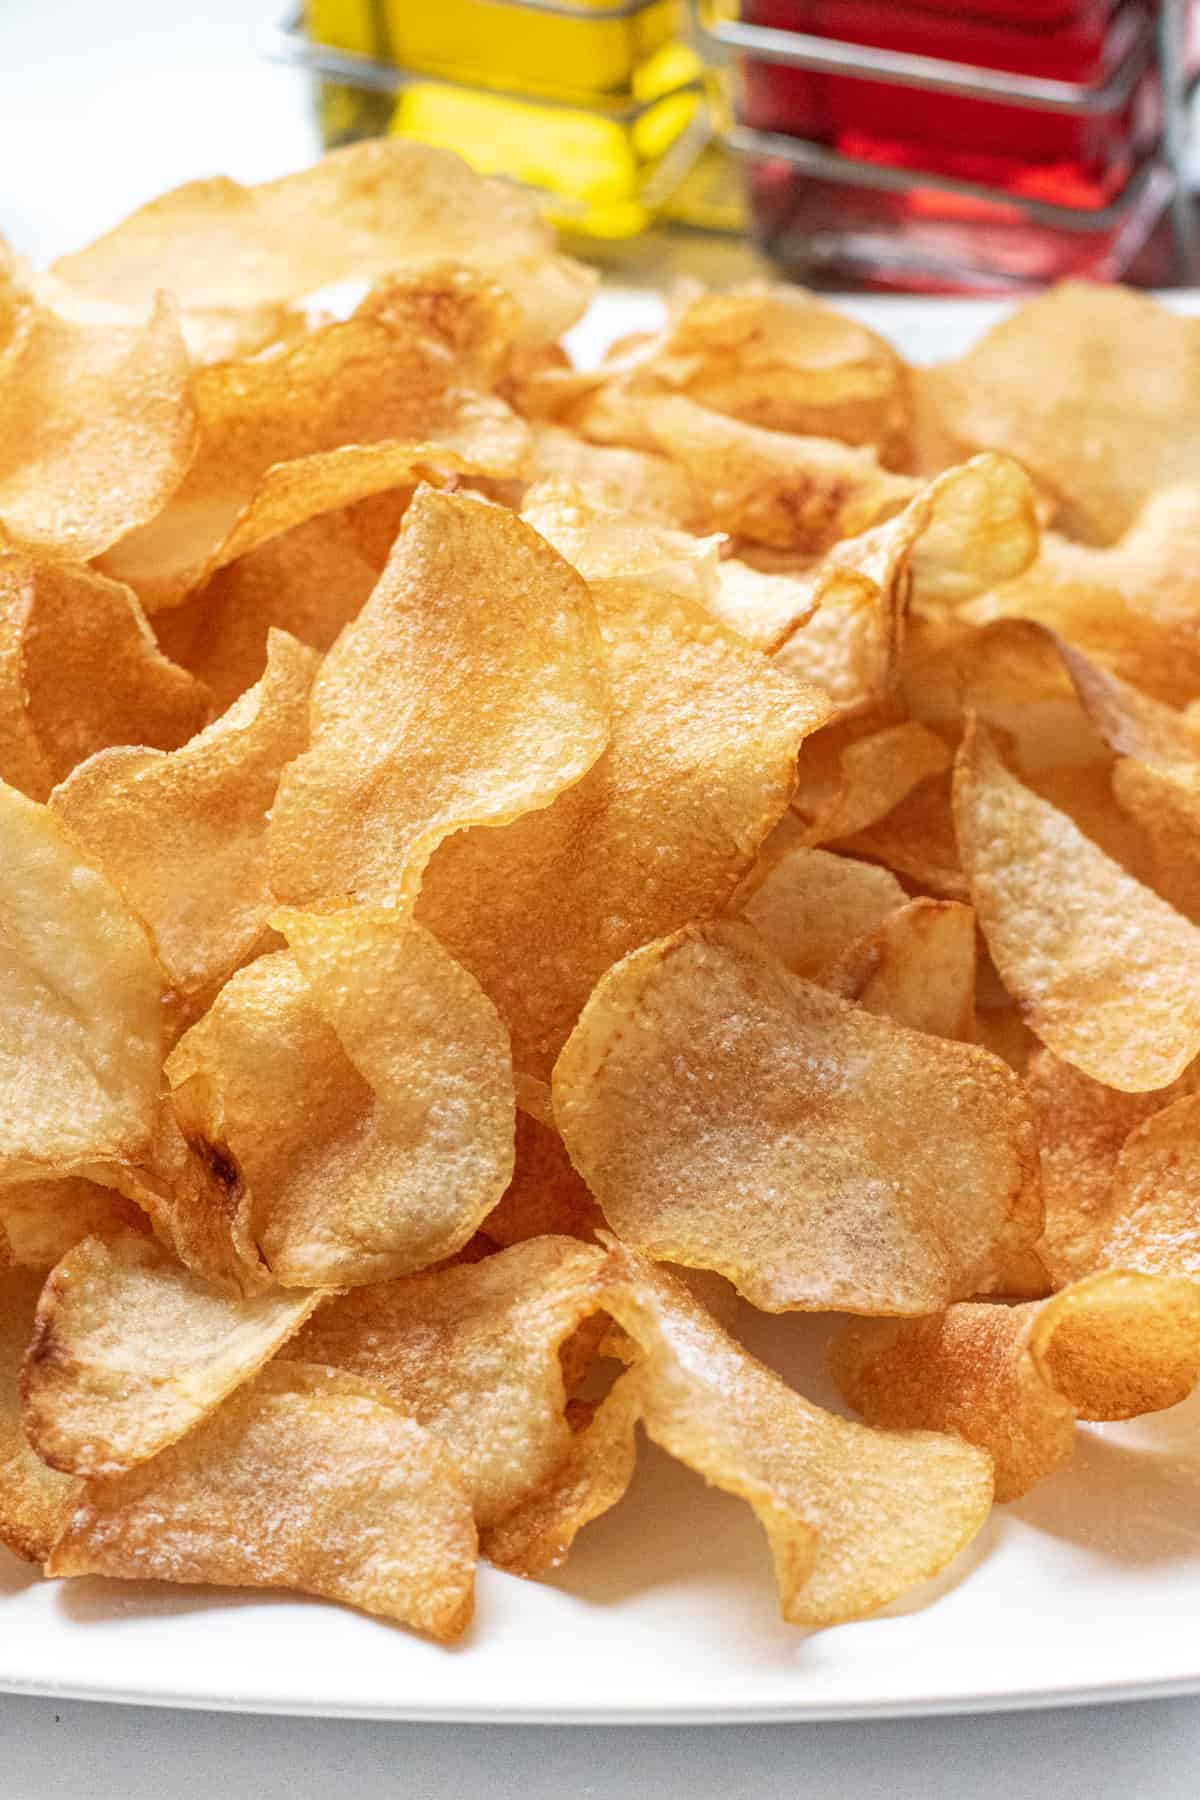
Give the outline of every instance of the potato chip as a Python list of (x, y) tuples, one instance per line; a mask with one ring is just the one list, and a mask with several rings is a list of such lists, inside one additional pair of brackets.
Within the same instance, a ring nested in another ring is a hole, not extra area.
[(21, 1374), (23, 1357), (34, 1330), (35, 1312), (43, 1280), (40, 1272), (0, 1267), (0, 1542), (28, 1562), (42, 1563), (69, 1519), (82, 1490), (78, 1481), (46, 1466), (34, 1452), (25, 1434), (21, 1406)]
[(426, 872), (417, 915), (476, 976), (510, 1026), (517, 1070), (544, 1080), (596, 980), (629, 949), (723, 906), (788, 804), (799, 743), (828, 715), (824, 696), (791, 682), (688, 601), (639, 586), (603, 583), (595, 591), (612, 707), (611, 740), (594, 767), (550, 806), (498, 830), (477, 828), (443, 842)]
[(688, 520), (692, 507), (691, 486), (684, 472), (663, 455), (624, 447), (595, 445), (565, 429), (533, 422), (527, 468), (532, 481), (561, 480), (582, 487), (591, 497), (610, 507), (632, 510), (662, 523), (678, 525)]
[(924, 780), (951, 767), (953, 759), (942, 738), (922, 724), (911, 720), (849, 737), (844, 724), (837, 722), (814, 735), (801, 758), (799, 784), (791, 808), (805, 824), (805, 842), (816, 845), (852, 835), (884, 818)]
[(41, 308), (31, 308), (27, 324), (0, 360), (0, 538), (47, 558), (85, 562), (152, 518), (184, 477), (195, 449), (196, 427), (189, 362), (173, 301), (162, 293), (146, 295), (154, 303), (147, 322), (138, 325), (76, 326)]
[(179, 1042), (165, 1065), (184, 1134), (230, 1159), (249, 1193), (253, 1238), (274, 1277), (285, 1286), (356, 1285), (423, 1268), (463, 1246), (503, 1194), (513, 1171), (514, 1102), (507, 1041), (502, 1023), (473, 980), (425, 931), (406, 922), (396, 910), (355, 908), (328, 915), (276, 914), (292, 949), (262, 957), (231, 978), (208, 1013)]
[[(35, 560), (19, 553), (0, 554), (0, 776), (35, 799), (46, 800), (52, 787), (88, 756), (111, 745), (134, 742), (162, 749), (176, 748), (204, 724), (211, 699), (206, 687), (162, 655), (133, 592), (83, 567)], [(104, 681), (96, 680), (97, 666), (104, 666)]]
[(1071, 1458), (1075, 1419), (1119, 1419), (1173, 1405), (1186, 1396), (1200, 1375), (1200, 1284), (1121, 1270), (1092, 1275), (1048, 1299), (1016, 1306), (965, 1303), (927, 1320), (852, 1321), (831, 1349), (830, 1368), (844, 1397), (873, 1424), (889, 1428), (950, 1430), (987, 1450), (994, 1462), (997, 1501), (1013, 1500)]
[(0, 1183), (78, 1171), (94, 1161), (127, 1159), (140, 1153), (149, 1137), (158, 1090), (161, 1051), (160, 974), (145, 931), (109, 880), (80, 854), (48, 809), (0, 782), (0, 865), (5, 873), (0, 889)]
[(991, 1474), (987, 1459), (943, 1436), (890, 1434), (866, 1430), (808, 1403), (732, 1341), (678, 1282), (619, 1247), (610, 1259), (608, 1308), (637, 1343), (641, 1359), (632, 1376), (641, 1397), (641, 1418), (649, 1436), (708, 1481), (749, 1501), (765, 1530), (774, 1557), (783, 1616), (789, 1623), (821, 1627), (868, 1615), (916, 1583), (938, 1572), (978, 1532), (991, 1507)]
[(159, 287), (171, 290), (186, 309), (251, 308), (291, 299), (343, 280), (370, 280), (399, 271), (417, 273), (458, 261), (501, 283), (518, 303), (524, 340), (532, 345), (554, 339), (583, 312), (596, 278), (591, 271), (554, 251), (554, 236), (535, 201), (511, 183), (484, 178), (446, 151), (388, 136), (337, 149), (298, 173), (249, 188), (223, 177), (187, 183), (142, 207), (91, 245), (57, 260), (52, 272), (62, 280), (123, 305), (145, 304)]
[(597, 761), (609, 733), (599, 637), (585, 583), (526, 526), (504, 511), (468, 497), (441, 496), (427, 489), (414, 501), (387, 569), (366, 608), (328, 656), (312, 691), (312, 748), (283, 772), (270, 833), (272, 886), (281, 898), (301, 902), (339, 893), (370, 900), (415, 899), (426, 863), (442, 838), (469, 825), (499, 826), (550, 802)]
[(373, 1285), (332, 1302), (288, 1347), (285, 1356), (342, 1369), (379, 1387), (405, 1413), (427, 1428), (449, 1451), (464, 1480), (481, 1531), (497, 1521), (544, 1481), (569, 1452), (570, 1436), (559, 1350), (579, 1323), (599, 1306), (597, 1275), (604, 1263), (603, 1251), (567, 1238), (543, 1237), (512, 1247), (477, 1263)]
[(169, 753), (131, 748), (107, 750), (89, 759), (52, 796), (51, 809), (81, 847), (109, 877), (150, 930), (167, 978), (188, 1009), (197, 1009), (249, 954), (262, 934), (273, 902), (267, 887), (267, 828), (281, 769), (308, 745), (308, 695), (318, 656), (281, 632), (272, 632), (268, 667), (258, 684), (217, 721), (180, 749)]
[[(501, 1199), (482, 1223), (487, 1234), (500, 1248), (545, 1235), (591, 1238), (603, 1216), (582, 1178), (574, 1168), (551, 1120), (542, 1121), (522, 1108), (516, 1115), (515, 1161), (512, 1179)], [(0, 1219), (2, 1215), (3, 1193), (0, 1189)]]
[(955, 778), (954, 803), (959, 843), (981, 929), (999, 973), (1038, 1037), (1059, 1056), (1107, 1085), (1134, 1093), (1163, 1087), (1174, 1081), (1200, 1049), (1200, 946), (1196, 928), (1107, 857), (1065, 815), (1029, 791), (1005, 769), (986, 731), (978, 726), (965, 736)]
[(12, 1265), (47, 1272), (80, 1241), (91, 1236), (107, 1239), (124, 1232), (148, 1230), (148, 1220), (139, 1207), (112, 1188), (82, 1177), (67, 1177), (0, 1186), (0, 1231), (6, 1233)]
[(977, 449), (1004, 450), (1019, 459), (1056, 501), (1065, 531), (1090, 543), (1108, 544), (1129, 524), (1143, 501), (1159, 487), (1200, 477), (1200, 441), (1194, 428), (1195, 394), (1200, 384), (1200, 332), (1193, 320), (1177, 316), (1148, 297), (1122, 288), (1068, 282), (1025, 304), (985, 334), (962, 358), (921, 373), (921, 401), (959, 454)]
[(1200, 1280), (1200, 1096), (1193, 1093), (1173, 1102), (1136, 1127), (1123, 1142), (1115, 1169), (1106, 1230), (1097, 1252), (1097, 1266), (1138, 1269), (1153, 1274), (1189, 1276)]
[(786, 667), (802, 677), (822, 681), (847, 714), (884, 699), (898, 678), (910, 604), (942, 608), (961, 605), (996, 582), (1020, 575), (1038, 549), (1038, 530), (1030, 482), (1017, 465), (1002, 457), (981, 455), (913, 491), (907, 505), (882, 524), (833, 545), (826, 560), (822, 605), (815, 618), (780, 646), (776, 654)]
[(1146, 694), (1170, 706), (1186, 706), (1200, 687), (1200, 632), (1196, 623), (1200, 598), (1195, 573), (1200, 545), (1200, 486), (1190, 485), (1154, 493), (1112, 548), (1098, 549), (1046, 533), (1038, 558), (1026, 571), (970, 604), (967, 617), (976, 624), (1007, 616), (1034, 618)]
[(1123, 1093), (1105, 1086), (1041, 1048), (1028, 1063), (1028, 1086), (1037, 1116), (1045, 1208), (1044, 1236), (1039, 1249), (1058, 1287), (1092, 1272), (1100, 1266), (1100, 1247), (1108, 1228), (1110, 1203), (1121, 1150), (1129, 1134), (1174, 1101), (1195, 1092), (1200, 1084), (1200, 1064), (1194, 1062), (1172, 1086), (1150, 1093)]
[(175, 604), (214, 571), (308, 518), (382, 490), (416, 481), (424, 467), (471, 468), (500, 477), (520, 472), (527, 430), (501, 399), (462, 383), (444, 341), (432, 330), (420, 337), (390, 323), (384, 310), (328, 325), (265, 359), (217, 365), (197, 372), (195, 385), (200, 441), (195, 461), (170, 503), (153, 522), (126, 538), (104, 558), (105, 570), (132, 585), (150, 611)]
[(1144, 832), (1149, 846), (1149, 880), (1158, 894), (1187, 919), (1200, 925), (1200, 762), (1162, 766), (1126, 759), (1118, 761), (1111, 780), (1116, 801)]
[(568, 1405), (568, 1418), (575, 1411), (576, 1420), (567, 1452), (541, 1485), (484, 1532), (481, 1548), (490, 1562), (515, 1574), (534, 1577), (563, 1564), (580, 1530), (617, 1504), (627, 1492), (636, 1467), (636, 1430), (644, 1403), (638, 1372), (632, 1371), (620, 1377), (595, 1408), (575, 1401)]
[(355, 507), (323, 513), (269, 541), (219, 571), (180, 606), (155, 614), (155, 632), (165, 653), (191, 671), (211, 691), (215, 711), (222, 712), (261, 677), (267, 665), (267, 645), (273, 627), (320, 651), (328, 650), (343, 627), (358, 615), (378, 580), (379, 568), (365, 553)]
[(902, 1029), (793, 976), (751, 929), (729, 922), (692, 927), (629, 956), (599, 983), (553, 1072), (554, 1111), (568, 1149), (612, 1226), (625, 1241), (657, 1259), (718, 1270), (763, 1311), (840, 1309), (868, 1313), (923, 1313), (980, 1290), (1006, 1258), (1033, 1244), (1041, 1225), (1034, 1129), (1019, 1081), (1006, 1066), (980, 1049)]
[(287, 1588), (337, 1600), (450, 1641), (462, 1634), (472, 1615), (476, 1541), (470, 1506), (449, 1458), (434, 1438), (367, 1384), (307, 1364), (270, 1365), (185, 1438), (126, 1474), (89, 1482), (47, 1560), (47, 1573), (261, 1588)]
[(755, 928), (791, 971), (807, 979), (823, 980), (848, 948), (906, 902), (905, 891), (887, 870), (802, 845), (786, 853), (764, 872), (753, 871), (732, 906)]
[(718, 534), (700, 537), (613, 506), (608, 506), (563, 481), (537, 483), (527, 492), (522, 508), (522, 518), (590, 583), (605, 579), (635, 578), (647, 586), (682, 595), (708, 606), (716, 591), (724, 539)]
[(872, 449), (848, 446), (828, 437), (799, 437), (742, 423), (677, 394), (650, 400), (643, 413), (651, 443), (685, 471), (693, 488), (693, 524), (702, 529), (735, 532), (767, 545), (819, 552), (899, 510), (918, 487), (914, 480), (882, 469)]
[(246, 1299), (224, 1296), (180, 1267), (153, 1239), (125, 1234), (106, 1242), (90, 1237), (71, 1250), (50, 1273), (38, 1304), (36, 1324), (24, 1362), (23, 1389), (26, 1435), (49, 1466), (87, 1478), (115, 1476), (155, 1455), (194, 1428), (262, 1367), (304, 1323), (325, 1296), (276, 1291)]
[(881, 864), (904, 880), (939, 897), (962, 901), (971, 900), (970, 888), (960, 863), (951, 800), (952, 781), (949, 773), (927, 778), (909, 793), (892, 811), (874, 824), (837, 842), (837, 851)]
[(954, 902), (920, 898), (904, 904), (844, 952), (823, 983), (831, 990), (870, 1012), (915, 1030), (967, 1043), (974, 1038), (976, 946), (973, 909)]

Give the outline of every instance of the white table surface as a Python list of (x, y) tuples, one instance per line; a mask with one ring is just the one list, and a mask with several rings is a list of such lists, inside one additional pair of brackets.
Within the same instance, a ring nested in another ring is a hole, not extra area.
[[(185, 1713), (0, 1696), (0, 1793), (15, 1800), (181, 1800), (193, 1796), (294, 1800), (329, 1794), (362, 1800), (403, 1795), (423, 1799), (628, 1800), (645, 1796), (740, 1800), (742, 1795), (886, 1796), (888, 1800), (1018, 1800), (1047, 1793), (1057, 1800), (1193, 1800), (1200, 1788), (1200, 1699), (1064, 1711), (864, 1724), (672, 1729), (411, 1726)], [(262, 65), (255, 52), (256, 33), (277, 14), (269, 0), (206, 0), (187, 6), (166, 0), (0, 0), (0, 232), (38, 261), (89, 238), (156, 190), (218, 169), (252, 181), (301, 165), (317, 148), (303, 80), (290, 70)], [(1036, 1630), (1037, 1599), (1030, 1596), (1030, 1629)]]

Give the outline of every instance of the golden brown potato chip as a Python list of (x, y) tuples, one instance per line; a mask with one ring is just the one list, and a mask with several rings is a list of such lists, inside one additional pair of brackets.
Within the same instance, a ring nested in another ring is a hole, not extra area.
[(594, 763), (608, 739), (608, 712), (599, 639), (586, 585), (535, 533), (509, 513), (479, 500), (424, 491), (415, 499), (384, 575), (362, 613), (330, 652), (314, 685), (311, 710), (312, 747), (282, 774), (270, 832), (272, 886), (280, 898), (300, 902), (347, 893), (365, 900), (415, 900), (428, 859), (443, 838), (469, 825), (500, 826), (555, 799)]
[(449, 1451), (464, 1480), (481, 1530), (504, 1517), (555, 1470), (571, 1447), (559, 1350), (579, 1323), (600, 1306), (598, 1274), (605, 1261), (603, 1251), (568, 1238), (544, 1237), (506, 1249), (479, 1262), (374, 1285), (335, 1300), (287, 1347), (286, 1357), (342, 1369), (379, 1387), (405, 1413), (427, 1428)]
[(354, 908), (324, 916), (285, 913), (274, 916), (292, 949), (259, 958), (232, 978), (207, 1014), (178, 1042), (166, 1065), (176, 1112), (187, 1138), (230, 1160), (248, 1190), (254, 1240), (273, 1275), (285, 1286), (356, 1285), (423, 1268), (464, 1245), (502, 1195), (513, 1171), (514, 1100), (506, 1033), (494, 1009), (471, 977), (425, 931), (406, 922), (396, 910)]
[(1151, 493), (1172, 483), (1200, 478), (1200, 442), (1194, 426), (1195, 397), (1200, 390), (1200, 330), (1192, 319), (1177, 316), (1148, 297), (1123, 288), (1066, 283), (1026, 304), (983, 336), (961, 359), (921, 373), (921, 401), (959, 454), (983, 448), (1010, 452), (1054, 496), (1065, 531), (1088, 542), (1106, 544), (1118, 536)]
[(1100, 1266), (1100, 1247), (1108, 1227), (1111, 1197), (1121, 1150), (1131, 1132), (1178, 1099), (1195, 1092), (1200, 1084), (1200, 1063), (1192, 1063), (1177, 1082), (1156, 1092), (1129, 1094), (1107, 1087), (1041, 1048), (1029, 1061), (1027, 1080), (1038, 1123), (1045, 1210), (1044, 1236), (1038, 1248), (1058, 1287), (1092, 1272)]
[(954, 902), (920, 898), (902, 906), (844, 952), (823, 984), (872, 1013), (918, 1031), (966, 1042), (974, 1038), (976, 945), (973, 909)]
[(123, 305), (145, 304), (159, 287), (171, 290), (188, 310), (256, 307), (295, 298), (332, 283), (427, 270), (458, 261), (503, 284), (521, 309), (523, 336), (531, 344), (553, 340), (582, 313), (595, 283), (594, 273), (554, 250), (554, 235), (534, 201), (514, 184), (483, 178), (450, 152), (388, 136), (336, 150), (299, 172), (249, 189), (222, 176), (188, 183), (143, 206), (91, 245), (57, 260), (52, 271), (61, 280)]
[(969, 901), (972, 895), (960, 864), (951, 800), (952, 776), (948, 773), (927, 778), (908, 794), (893, 810), (873, 825), (838, 842), (838, 851), (877, 862), (915, 885), (947, 899)]
[(365, 552), (354, 507), (321, 514), (271, 540), (220, 570), (184, 603), (154, 616), (157, 639), (168, 656), (191, 671), (211, 691), (215, 711), (222, 712), (261, 676), (266, 667), (268, 639), (273, 626), (317, 650), (327, 651), (343, 627), (356, 617), (377, 582), (380, 570)]
[(106, 1243), (93, 1236), (76, 1245), (50, 1273), (39, 1299), (36, 1324), (24, 1362), (23, 1389), (26, 1431), (32, 1445), (49, 1466), (87, 1478), (116, 1475), (153, 1456), (189, 1432), (259, 1370), (306, 1321), (325, 1296), (276, 1291), (245, 1299), (223, 1295), (182, 1268), (153, 1239), (125, 1234)]
[(1192, 1093), (1173, 1102), (1136, 1127), (1123, 1142), (1115, 1169), (1106, 1230), (1098, 1249), (1097, 1266), (1134, 1269), (1154, 1274), (1200, 1278), (1200, 1096)]
[(924, 485), (887, 522), (833, 545), (822, 569), (821, 606), (814, 617), (777, 648), (776, 657), (796, 675), (823, 683), (847, 714), (884, 699), (897, 681), (911, 604), (942, 609), (960, 605), (996, 582), (1020, 575), (1037, 553), (1038, 531), (1032, 492), (1024, 472), (1007, 458), (981, 455)]
[(1006, 615), (1036, 619), (1146, 694), (1171, 706), (1185, 706), (1200, 689), (1200, 632), (1196, 626), (1200, 595), (1195, 574), (1200, 547), (1200, 485), (1189, 485), (1153, 494), (1113, 547), (1100, 550), (1047, 533), (1037, 560), (1017, 579), (1008, 580), (970, 605), (967, 616), (977, 625)]
[(793, 976), (746, 925), (729, 922), (692, 927), (629, 956), (599, 983), (553, 1072), (554, 1111), (569, 1152), (618, 1235), (654, 1258), (718, 1270), (763, 1311), (829, 1309), (902, 1314), (928, 1312), (981, 1289), (1008, 1257), (1033, 1244), (1041, 1225), (1034, 1130), (1019, 1080), (988, 1052), (902, 1029)]
[(93, 1161), (126, 1160), (141, 1153), (149, 1137), (158, 1093), (162, 1030), (160, 1013), (161, 975), (144, 928), (106, 877), (82, 856), (49, 810), (0, 782), (0, 1127), (0, 1183), (84, 1170)]
[(919, 486), (912, 478), (885, 471), (870, 448), (856, 448), (825, 437), (799, 437), (743, 423), (679, 395), (650, 399), (642, 414), (651, 444), (684, 470), (693, 488), (692, 523), (701, 529), (731, 531), (767, 545), (819, 552), (899, 510)]
[[(516, 1117), (515, 1160), (512, 1180), (495, 1208), (487, 1216), (482, 1227), (497, 1246), (504, 1247), (547, 1234), (590, 1239), (603, 1217), (585, 1182), (572, 1165), (552, 1120), (544, 1122), (526, 1111), (518, 1095), (519, 1110)], [(3, 1193), (0, 1189), (0, 1219), (3, 1215)]]
[(68, 1177), (0, 1186), (0, 1230), (6, 1235), (13, 1265), (44, 1272), (50, 1270), (73, 1247), (89, 1236), (107, 1239), (124, 1232), (148, 1230), (148, 1220), (139, 1207), (112, 1188), (82, 1177)]
[(175, 604), (215, 570), (314, 515), (418, 478), (423, 467), (474, 468), (481, 473), (508, 477), (521, 469), (527, 434), (523, 423), (495, 396), (464, 384), (445, 344), (432, 328), (424, 335), (412, 334), (380, 311), (329, 325), (264, 359), (217, 365), (197, 371), (195, 385), (200, 441), (195, 461), (170, 503), (152, 522), (123, 541), (105, 556), (105, 570), (132, 585), (150, 610)]
[(979, 922), (997, 969), (1037, 1036), (1056, 1054), (1107, 1085), (1132, 1093), (1166, 1087), (1200, 1051), (1200, 935), (1195, 927), (1088, 841), (1067, 816), (1028, 790), (1005, 769), (986, 730), (973, 726), (964, 738), (955, 776), (954, 804), (959, 844)]
[(885, 817), (924, 780), (951, 767), (953, 759), (942, 738), (917, 721), (906, 721), (847, 739), (846, 725), (836, 721), (810, 740), (800, 761), (800, 777), (792, 808), (805, 825), (804, 841), (813, 846), (855, 834)]
[(1195, 924), (1200, 924), (1200, 762), (1161, 766), (1125, 759), (1118, 762), (1112, 776), (1113, 792), (1119, 804), (1141, 827), (1149, 846), (1149, 880), (1163, 899)]
[(292, 1589), (339, 1601), (415, 1627), (445, 1642), (462, 1635), (472, 1615), (476, 1539), (470, 1506), (450, 1459), (435, 1439), (368, 1385), (317, 1366), (272, 1364), (183, 1440), (125, 1474), (89, 1482), (46, 1563), (53, 1576), (96, 1574), (128, 1579)]
[(282, 632), (272, 632), (268, 668), (257, 685), (207, 729), (173, 753), (131, 748), (105, 750), (80, 766), (52, 796), (51, 809), (90, 858), (103, 869), (150, 930), (166, 977), (189, 1010), (197, 1007), (239, 966), (260, 938), (273, 903), (267, 887), (267, 828), (281, 770), (308, 745), (308, 693), (319, 658)]
[(211, 699), (207, 688), (161, 653), (134, 593), (86, 568), (0, 553), (0, 776), (35, 799), (46, 800), (52, 787), (90, 754), (116, 744), (135, 743), (162, 749), (176, 748), (205, 723)]
[(172, 299), (158, 292), (149, 319), (142, 325), (77, 326), (39, 308), (31, 308), (27, 325), (0, 361), (0, 537), (44, 557), (85, 562), (155, 515), (186, 474), (196, 443), (196, 425), (189, 361)]
[(663, 455), (621, 447), (594, 445), (564, 428), (533, 422), (527, 468), (531, 481), (562, 480), (582, 488), (589, 496), (607, 506), (631, 510), (666, 524), (682, 524), (688, 519), (692, 506), (691, 487), (685, 473)]
[(893, 348), (864, 326), (794, 288), (753, 283), (722, 293), (687, 292), (677, 295), (662, 331), (618, 347), (592, 372), (550, 369), (528, 384), (525, 397), (539, 410), (545, 408), (599, 442), (629, 442), (645, 400), (656, 393), (680, 393), (718, 412), (777, 431), (881, 446), (886, 461), (905, 448), (908, 420), (907, 371)]
[(23, 1269), (0, 1269), (0, 1542), (26, 1561), (42, 1563), (67, 1522), (82, 1491), (80, 1482), (46, 1466), (36, 1454), (25, 1435), (21, 1403), (21, 1364), (33, 1333), (36, 1308), (42, 1284), (42, 1273)]
[(516, 1069), (544, 1080), (597, 978), (629, 949), (724, 904), (788, 804), (800, 742), (828, 715), (824, 696), (789, 681), (690, 602), (642, 587), (605, 582), (595, 592), (612, 708), (611, 740), (594, 767), (550, 806), (500, 829), (473, 829), (443, 842), (427, 869), (417, 915), (477, 977), (511, 1027)]
[(610, 1258), (608, 1307), (639, 1347), (640, 1360), (631, 1377), (640, 1395), (642, 1423), (655, 1441), (710, 1482), (749, 1501), (767, 1534), (776, 1566), (783, 1617), (793, 1624), (821, 1627), (868, 1615), (916, 1583), (938, 1572), (979, 1530), (990, 1511), (992, 1482), (987, 1457), (968, 1454), (948, 1436), (896, 1435), (864, 1429), (808, 1403), (729, 1338), (680, 1283), (620, 1247)]
[(783, 854), (773, 865), (752, 871), (732, 907), (753, 926), (794, 974), (813, 980), (823, 980), (848, 948), (906, 902), (905, 892), (888, 870), (802, 845)]
[(898, 1429), (951, 1430), (987, 1450), (994, 1462), (997, 1501), (1013, 1500), (1071, 1457), (1075, 1419), (1118, 1419), (1171, 1406), (1186, 1396), (1200, 1375), (1200, 1284), (1122, 1270), (1101, 1273), (1075, 1283), (1049, 1299), (1011, 1307), (992, 1304), (958, 1304), (935, 1318), (899, 1321), (854, 1321), (831, 1349), (830, 1367), (844, 1397), (873, 1424)]

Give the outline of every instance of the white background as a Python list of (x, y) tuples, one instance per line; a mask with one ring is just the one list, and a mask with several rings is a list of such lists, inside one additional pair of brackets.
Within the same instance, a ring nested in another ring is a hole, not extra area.
[[(0, 1792), (17, 1800), (164, 1800), (168, 1796), (343, 1797), (419, 1796), (423, 1800), (472, 1800), (473, 1796), (606, 1800), (651, 1794), (700, 1800), (781, 1794), (888, 1796), (892, 1800), (1018, 1800), (1037, 1793), (1064, 1800), (1111, 1796), (1172, 1800), (1200, 1792), (1200, 1701), (1186, 1700), (983, 1718), (826, 1725), (671, 1729), (408, 1726), (231, 1717), (0, 1697)], [(0, 0), (0, 231), (37, 260), (89, 238), (156, 190), (216, 169), (258, 180), (305, 162), (315, 147), (303, 80), (257, 60), (254, 35), (275, 16), (252, 0)], [(1036, 1632), (1039, 1597), (1029, 1594), (1030, 1630)]]

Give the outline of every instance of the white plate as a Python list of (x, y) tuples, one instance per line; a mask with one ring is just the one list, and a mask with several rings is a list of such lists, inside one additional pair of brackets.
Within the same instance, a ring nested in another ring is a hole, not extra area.
[[(1173, 1411), (1127, 1425), (1080, 1429), (1074, 1463), (1017, 1505), (997, 1509), (982, 1536), (941, 1580), (875, 1619), (810, 1636), (780, 1624), (766, 1544), (747, 1506), (711, 1490), (652, 1448), (644, 1448), (635, 1485), (623, 1504), (583, 1533), (565, 1569), (546, 1584), (525, 1583), (481, 1567), (476, 1622), (463, 1645), (448, 1651), (339, 1607), (291, 1598), (89, 1580), (47, 1584), (0, 1551), (0, 1690), (210, 1708), (494, 1722), (720, 1722), (946, 1712), (1176, 1693), (1200, 1689), (1200, 1394)], [(957, 351), (998, 310), (985, 303), (855, 302), (854, 310), (922, 359)], [(744, 1339), (818, 1402), (832, 1400), (821, 1373), (822, 1320), (764, 1318), (743, 1308)], [(606, 296), (585, 348), (653, 319), (653, 303), (643, 296)]]

